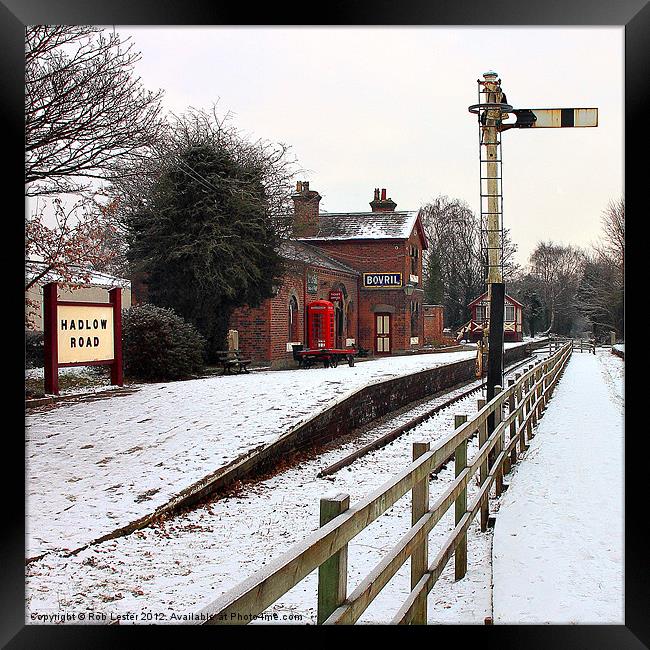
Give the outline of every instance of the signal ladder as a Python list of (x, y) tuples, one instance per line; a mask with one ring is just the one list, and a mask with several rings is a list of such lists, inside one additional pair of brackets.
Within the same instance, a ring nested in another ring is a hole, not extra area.
[[(481, 258), (483, 263), (485, 279), (494, 275), (491, 272), (498, 271), (498, 278), (503, 278), (503, 250), (504, 243), (503, 220), (502, 152), (501, 145), (501, 132), (497, 129), (496, 140), (486, 141), (485, 132), (483, 128), (487, 111), (477, 112), (479, 135), (480, 187), (480, 242)], [(478, 104), (495, 104), (494, 92), (489, 93), (484, 87), (482, 82), (478, 80)], [(490, 110), (491, 116), (498, 112), (498, 125), (505, 115), (498, 110)], [(497, 102), (505, 101), (505, 95), (502, 99), (498, 97)]]

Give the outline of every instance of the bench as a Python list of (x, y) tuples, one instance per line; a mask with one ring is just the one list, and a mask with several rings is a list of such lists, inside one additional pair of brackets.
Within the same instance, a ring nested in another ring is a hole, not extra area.
[(231, 350), (229, 351), (221, 351), (217, 352), (217, 363), (222, 366), (223, 369), (222, 374), (230, 374), (234, 369), (239, 373), (248, 373), (248, 366), (252, 360), (250, 359), (241, 359), (239, 350)]

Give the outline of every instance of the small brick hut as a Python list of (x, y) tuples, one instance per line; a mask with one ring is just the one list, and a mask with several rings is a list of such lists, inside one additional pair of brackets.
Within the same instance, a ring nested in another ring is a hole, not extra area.
[(424, 323), (424, 345), (433, 345), (443, 343), (444, 313), (444, 305), (423, 305)]
[[(482, 338), (484, 329), (489, 323), (489, 306), (490, 308), (487, 290), (467, 305), (471, 312), (471, 318), (465, 329), (465, 337), (472, 341), (476, 341)], [(523, 312), (523, 305), (507, 294), (505, 294), (504, 301), (504, 341), (511, 342), (521, 342), (523, 338), (522, 316)]]

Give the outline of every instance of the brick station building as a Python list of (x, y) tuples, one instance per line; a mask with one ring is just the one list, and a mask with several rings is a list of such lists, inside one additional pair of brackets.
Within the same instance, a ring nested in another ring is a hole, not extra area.
[(292, 344), (305, 343), (305, 316), (307, 303), (323, 298), (333, 302), (336, 310), (336, 347), (356, 346), (367, 349), (372, 356), (397, 354), (420, 348), (424, 343), (422, 271), (422, 253), (428, 246), (418, 212), (396, 210), (397, 204), (386, 196), (386, 190), (375, 189), (369, 212), (321, 213), (319, 207), (321, 196), (305, 182), (298, 182), (294, 193), (293, 238), (284, 245), (281, 251), (288, 267), (276, 295), (257, 308), (242, 307), (233, 313), (229, 327), (238, 331), (239, 350), (254, 361), (269, 361), (275, 366), (289, 365), (293, 360)]

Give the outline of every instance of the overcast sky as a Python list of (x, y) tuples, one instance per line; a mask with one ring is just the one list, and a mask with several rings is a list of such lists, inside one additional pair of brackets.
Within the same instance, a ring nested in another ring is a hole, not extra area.
[(623, 196), (624, 34), (623, 27), (475, 28), (471, 27), (353, 28), (116, 27), (121, 36), (130, 36), (143, 57), (136, 69), (147, 89), (165, 89), (165, 108), (180, 114), (190, 106), (209, 109), (217, 100), (220, 112), (232, 112), (234, 124), (252, 138), (262, 138), (290, 145), (304, 172), (298, 176), (321, 194), (323, 211), (368, 211), (375, 187), (385, 187), (399, 209), (414, 210), (440, 194), (465, 200), (476, 213), (479, 208), (478, 124), (466, 108), (477, 101), (477, 79), (490, 69), (499, 73), (509, 103), (516, 108), (598, 107), (600, 125), (596, 128), (511, 130), (503, 134), (504, 224), (519, 248), (519, 261), (524, 263), (537, 242), (544, 239), (587, 246), (599, 237), (601, 214), (609, 200)]

